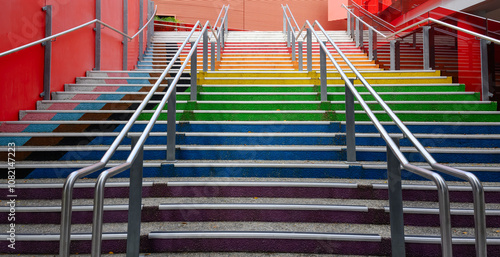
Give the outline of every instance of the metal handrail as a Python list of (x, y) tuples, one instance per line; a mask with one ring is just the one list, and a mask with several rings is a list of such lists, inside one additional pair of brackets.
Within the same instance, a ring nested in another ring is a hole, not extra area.
[[(197, 48), (196, 47), (192, 47), (185, 60), (161, 101), (140, 137), (128, 157), (126, 162), (102, 172), (99, 176), (95, 188), (95, 194), (93, 222), (92, 237), (92, 251), (91, 249), (92, 256), (100, 256), (101, 251), (103, 216), (104, 189), (107, 179), (124, 171), (131, 167), (138, 156), (140, 150), (144, 145), (151, 131), (162, 111), (165, 105), (175, 89), (177, 84), (181, 77), (184, 70)], [(200, 41), (209, 24), (208, 20), (203, 27), (202, 31), (194, 43), (196, 46)], [(188, 37), (178, 52), (182, 51), (189, 38)], [(164, 79), (160, 77), (155, 85), (160, 83)], [(171, 64), (175, 63), (171, 60)], [(165, 71), (162, 75), (166, 75)]]
[(106, 27), (107, 27), (130, 40), (132, 40), (144, 30), (154, 18), (156, 14), (157, 10), (157, 6), (156, 6), (153, 14), (146, 24), (135, 34), (132, 36), (130, 36), (109, 25), (98, 19), (96, 19), (72, 28), (56, 34), (24, 45), (4, 52), (0, 53), (0, 57), (5, 56), (36, 45), (49, 41), (58, 37), (64, 35), (82, 28), (95, 23), (98, 23)]
[(64, 184), (63, 189), (62, 201), (61, 220), (60, 243), (60, 256), (69, 256), (69, 252), (71, 228), (72, 200), (73, 190), (76, 180), (104, 168), (111, 158), (123, 139), (127, 134), (158, 88), (180, 55), (183, 49), (196, 29), (199, 25), (198, 21), (195, 26), (174, 57), (150, 91), (146, 96), (143, 101), (126, 124), (120, 133), (113, 142), (99, 162), (96, 163), (89, 166), (73, 172), (68, 176)]
[(287, 11), (289, 12), (291, 17), (295, 24), (297, 29), (299, 28), (299, 26), (292, 12), (291, 11), (291, 10), (288, 5), (289, 4), (284, 5), (287, 7), (285, 8), (289, 10)]
[(361, 74), (341, 51), (318, 22), (315, 22), (326, 37), (361, 82), (370, 93), (383, 108), (386, 112), (396, 124), (406, 137), (410, 140), (417, 150), (425, 159), (433, 169), (464, 180), (471, 184), (473, 190), (474, 204), (475, 230), (476, 241), (477, 243), (476, 248), (478, 256), (486, 256), (486, 232), (485, 209), (484, 190), (478, 178), (474, 174), (454, 168), (439, 164), (418, 140), (383, 100), (376, 92)]
[[(218, 35), (220, 38), (220, 33), (223, 33), (228, 29), (225, 24), (226, 24), (228, 17), (228, 10), (230, 5), (227, 5), (225, 8), (225, 13), (221, 21), (221, 25), (220, 28), (224, 27), (225, 28), (220, 31), (218, 31)], [(225, 41), (225, 36), (224, 39)]]
[[(307, 21), (304, 27), (309, 27), (316, 38), (320, 46), (332, 62), (349, 89), (351, 91), (376, 127), (382, 137), (401, 164), (403, 168), (413, 173), (428, 179), (434, 182), (438, 188), (441, 236), (442, 252), (443, 256), (452, 256), (452, 245), (449, 196), (448, 187), (443, 178), (438, 173), (410, 164), (397, 145), (387, 132), (383, 126), (367, 104), (356, 89), (345, 73), (331, 54), (314, 29), (314, 25), (318, 25), (327, 38), (329, 42), (333, 45), (344, 60), (355, 73), (365, 86), (369, 89), (371, 94), (378, 97), (377, 100), (382, 106), (389, 108), (372, 88), (332, 40), (316, 20), (313, 26)], [(393, 113), (392, 110), (388, 109), (386, 113)], [(410, 134), (412, 132), (406, 131)]]
[(500, 45), (500, 40), (478, 33), (447, 23), (429, 17), (422, 20), (416, 23), (410, 25), (393, 33), (386, 36), (381, 32), (377, 30), (352, 13), (343, 3), (342, 6), (343, 7), (356, 18), (365, 25), (374, 31), (378, 34), (383, 36), (386, 39), (388, 39), (396, 36), (401, 37), (405, 37), (398, 35), (407, 30), (418, 26), (424, 23), (432, 22), (452, 29), (471, 35), (475, 37), (483, 39)]

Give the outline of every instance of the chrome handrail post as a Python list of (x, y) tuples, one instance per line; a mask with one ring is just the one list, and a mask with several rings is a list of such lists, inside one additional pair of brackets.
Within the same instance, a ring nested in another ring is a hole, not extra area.
[(424, 26), (423, 29), (423, 69), (426, 70), (431, 70), (435, 69), (435, 59), (434, 38), (434, 29), (430, 26)]
[[(130, 167), (130, 177), (129, 196), (128, 215), (127, 238), (127, 257), (134, 257), (139, 256), (140, 250), (140, 240), (141, 222), (142, 192), (143, 168), (144, 146), (141, 145), (137, 157)], [(139, 139), (139, 136), (131, 136), (131, 149), (134, 149)]]
[[(345, 82), (345, 107), (346, 115), (345, 113), (346, 119), (346, 142), (347, 154), (346, 158), (348, 163), (355, 163), (357, 159), (356, 156), (355, 130), (355, 115), (354, 96), (349, 87), (347, 82)], [(354, 79), (349, 79), (350, 83), (354, 86)]]
[(397, 40), (391, 40), (390, 43), (390, 69), (393, 70), (400, 70), (400, 42)]
[(217, 61), (221, 61), (221, 46), (220, 33), (219, 36), (217, 39)]
[(295, 36), (293, 36), (291, 37), (292, 43), (291, 47), (292, 57), (292, 61), (295, 62), (296, 60), (296, 43)]
[(171, 95), (168, 99), (167, 108), (167, 145), (166, 162), (176, 162), (176, 90), (175, 86), (169, 80), (169, 89), (173, 87)]
[(490, 62), (489, 58), (491, 46), (491, 42), (484, 39), (480, 39), (480, 52), (481, 74), (481, 101), (490, 101), (490, 88), (496, 84), (493, 80), (492, 71), (492, 67), (490, 67)]

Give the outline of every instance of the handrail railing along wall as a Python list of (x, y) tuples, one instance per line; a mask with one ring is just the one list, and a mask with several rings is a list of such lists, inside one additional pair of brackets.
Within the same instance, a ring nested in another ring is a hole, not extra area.
[[(446, 166), (438, 163), (397, 116), (382, 99), (343, 53), (322, 27), (317, 20), (312, 26), (307, 20), (297, 36), (297, 41), (307, 26), (308, 51), (310, 51), (311, 39), (311, 34), (314, 34), (320, 46), (320, 60), (322, 88), (321, 93), (326, 95), (326, 65), (324, 55), (328, 56), (345, 82), (346, 86), (349, 90), (346, 89), (346, 126), (347, 138), (354, 137), (354, 129), (353, 119), (349, 120), (349, 113), (353, 113), (353, 104), (348, 104), (348, 92), (352, 93), (357, 99), (378, 130), (382, 137), (386, 142), (388, 146), (388, 152), (391, 151), (395, 156), (403, 168), (424, 177), (434, 181), (437, 185), (439, 193), (442, 249), (443, 256), (452, 256), (451, 239), (451, 229), (449, 203), (447, 188), (446, 184), (440, 175), (434, 172), (417, 167), (409, 163), (397, 146), (375, 116), (347, 76), (334, 59), (325, 45), (314, 30), (314, 26), (318, 26), (330, 43), (355, 74), (357, 78), (382, 107), (404, 134), (413, 144), (417, 150), (430, 165), (433, 169), (461, 179), (465, 180), (471, 184), (473, 190), (476, 246), (476, 251), (479, 256), (486, 256), (486, 232), (485, 213), (484, 190), (480, 182), (474, 174)], [(348, 161), (349, 159), (349, 148), (356, 145), (347, 143)], [(398, 190), (400, 191), (401, 178), (399, 173), (399, 177), (396, 182), (399, 186)], [(399, 236), (403, 236), (402, 242), (398, 244), (404, 248), (404, 232)], [(392, 225), (392, 216), (400, 214), (394, 214), (391, 207), (391, 227)], [(390, 201), (402, 201), (399, 199), (390, 199)], [(388, 170), (391, 170), (390, 164), (388, 161)], [(295, 42), (291, 47), (295, 49)], [(402, 207), (400, 210), (402, 216)], [(392, 184), (390, 180), (388, 184)]]

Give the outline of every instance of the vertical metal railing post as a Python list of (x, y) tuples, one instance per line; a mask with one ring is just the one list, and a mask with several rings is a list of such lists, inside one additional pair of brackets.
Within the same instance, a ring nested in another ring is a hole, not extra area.
[(211, 71), (215, 71), (215, 67), (216, 63), (215, 59), (216, 55), (215, 50), (215, 42), (211, 42)]
[(221, 48), (224, 49), (225, 45), (224, 30), (225, 30), (224, 28), (224, 24), (221, 24), (220, 31), (221, 29), (220, 36), (220, 40)]
[(415, 33), (417, 32), (413, 33), (412, 38), (412, 42), (413, 48), (417, 48), (417, 33)]
[(311, 28), (307, 28), (306, 39), (307, 37), (307, 71), (310, 72), (312, 71), (312, 35)]
[(430, 26), (424, 26), (423, 29), (423, 69), (426, 70), (431, 70), (435, 69), (435, 60), (434, 39), (434, 29)]
[(230, 5), (226, 6), (226, 9), (224, 23), (224, 29), (225, 35), (224, 37), (225, 39), (228, 33), (228, 19), (229, 17), (228, 12), (229, 6)]
[(217, 39), (217, 61), (221, 61), (221, 46), (220, 33), (219, 36)]
[[(139, 151), (135, 160), (132, 164), (130, 171), (129, 201), (128, 214), (127, 244), (127, 257), (134, 257), (139, 256), (140, 250), (140, 239), (141, 223), (142, 191), (143, 169), (143, 145)], [(133, 149), (137, 143), (140, 137), (135, 135), (131, 137), (131, 149)]]
[[(123, 70), (127, 70), (128, 68), (128, 58), (127, 60), (128, 54), (128, 40), (124, 35), (123, 37), (123, 42), (122, 40), (123, 46), (123, 57), (122, 68)], [(128, 34), (128, 0), (123, 0), (123, 32), (124, 34)]]
[(298, 44), (298, 57), (299, 59), (298, 63), (298, 67), (299, 71), (303, 71), (303, 41), (299, 41)]
[(390, 69), (393, 70), (400, 70), (400, 42), (396, 40), (391, 40), (390, 43)]
[[(43, 92), (39, 95), (45, 100), (50, 100), (51, 82), (51, 69), (52, 45), (52, 41), (50, 40), (41, 44), (44, 46), (44, 59)], [(52, 5), (47, 5), (42, 8), (45, 12), (45, 37), (48, 37), (52, 35)]]
[(198, 53), (197, 45), (195, 45), (192, 41), (191, 46), (191, 47), (195, 49), (193, 54), (191, 57), (191, 73), (190, 100), (192, 101), (196, 101), (197, 95), (197, 51)]
[(327, 78), (326, 53), (325, 51), (321, 46), (319, 50), (320, 54), (320, 87), (321, 101), (323, 102), (327, 101)]
[[(101, 69), (101, 24), (97, 23), (96, 22), (96, 27), (94, 28), (95, 32), (95, 59), (94, 70), (98, 70), (97, 71)], [(101, 20), (101, 9), (102, 3), (101, 5), (101, 0), (96, 0), (95, 4), (96, 12), (96, 19)]]
[(359, 17), (359, 22), (357, 23), (358, 27), (357, 28), (359, 36), (359, 46), (363, 52), (365, 48), (364, 45), (364, 25), (361, 21), (362, 19), (363, 18)]
[[(402, 186), (401, 177), (401, 163), (388, 145), (387, 148), (387, 165), (388, 187), (390, 219), (391, 233), (391, 249), (393, 257), (406, 256), (405, 251), (404, 221), (403, 216)], [(393, 140), (397, 147), (399, 147), (399, 137), (392, 137)]]
[(491, 71), (493, 67), (490, 67), (490, 47), (491, 42), (480, 38), (480, 50), (481, 72), (481, 101), (489, 101), (490, 91), (490, 87), (494, 86), (493, 75), (494, 77), (494, 72)]
[[(354, 96), (348, 85), (345, 81), (345, 94), (346, 128), (346, 136), (347, 158), (347, 162), (352, 163), (356, 162), (356, 154), (355, 131), (355, 113), (354, 100)], [(348, 79), (354, 86), (354, 79)]]
[(284, 8), (283, 10), (283, 32), (285, 35), (286, 31), (286, 15), (285, 11), (286, 12)]
[[(152, 38), (154, 34), (154, 22), (150, 22), (150, 23), (148, 26), (148, 37), (147, 42), (148, 46), (151, 46), (152, 42)], [(154, 2), (150, 0), (148, 0), (148, 7), (149, 11), (148, 20), (154, 15)]]
[(290, 47), (291, 45), (291, 27), (289, 23), (287, 21), (287, 27), (286, 25), (287, 29), (286, 33), (287, 37), (287, 47)]
[[(144, 19), (143, 15), (144, 11), (144, 0), (139, 0), (139, 26), (138, 30), (139, 30), (143, 27)], [(138, 45), (139, 51), (139, 55), (138, 57), (141, 62), (143, 59), (144, 50), (143, 43), (143, 32), (142, 32), (138, 34), (139, 47)]]
[(295, 62), (296, 60), (296, 46), (295, 33), (292, 33), (292, 38), (291, 36), (292, 42), (291, 48), (292, 52), (292, 61)]
[[(176, 160), (175, 151), (176, 153), (176, 87), (172, 91), (171, 95), (168, 100), (167, 105), (167, 147), (166, 162), (175, 162)], [(168, 82), (170, 88), (171, 85), (172, 87), (170, 79)]]
[(203, 34), (203, 71), (206, 72), (208, 71), (208, 30), (205, 30)]
[(372, 28), (369, 28), (368, 32), (369, 42), (369, 59), (373, 61), (373, 60), (377, 60), (377, 34), (375, 33), (374, 32)]

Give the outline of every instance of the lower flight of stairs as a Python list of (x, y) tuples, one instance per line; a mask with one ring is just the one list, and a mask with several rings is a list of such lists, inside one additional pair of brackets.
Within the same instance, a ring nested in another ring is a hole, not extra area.
[[(319, 72), (297, 71), (284, 42), (256, 42), (236, 33), (228, 43), (217, 71), (199, 72), (197, 101), (190, 101), (190, 74), (185, 72), (177, 90), (177, 130), (176, 163), (166, 163), (166, 113), (162, 114), (145, 145), (141, 253), (196, 252), (318, 253), (341, 255), (390, 255), (390, 243), (386, 165), (386, 146), (362, 109), (356, 103), (356, 123), (357, 163), (346, 163), (344, 84), (336, 71), (328, 72), (328, 101), (320, 102)], [(37, 111), (21, 111), (21, 121), (0, 123), (1, 169), (7, 169), (8, 143), (16, 143), (16, 251), (8, 248), (6, 233), (0, 236), (1, 252), (12, 254), (54, 254), (58, 253), (61, 192), (63, 180), (70, 172), (99, 160), (156, 80), (179, 46), (179, 42), (168, 42), (168, 32), (157, 33), (144, 59), (135, 71), (89, 71), (87, 75), (66, 86), (66, 91), (53, 93), (53, 100), (39, 102)], [(375, 65), (368, 67), (362, 65), (363, 75), (438, 161), (475, 173), (486, 186), (488, 250), (490, 256), (500, 255), (500, 210), (498, 177), (500, 158), (500, 117), (495, 102), (480, 102), (478, 93), (466, 92), (464, 85), (454, 83), (438, 71), (383, 71)], [(440, 256), (437, 191), (430, 183), (411, 173), (402, 171), (407, 256)], [(125, 253), (128, 198), (128, 178), (115, 178), (107, 185), (104, 220), (103, 253)], [(472, 213), (472, 193), (466, 183), (444, 176), (450, 183), (454, 245), (454, 256), (474, 256), (474, 224)], [(76, 185), (74, 199), (72, 253), (89, 253), (94, 180), (94, 174)], [(355, 80), (355, 85), (391, 135), (402, 137), (401, 132), (389, 119), (359, 82)], [(167, 88), (165, 80), (132, 130), (132, 134), (141, 133)], [(2, 183), (0, 221), (7, 228), (10, 210), (7, 183)], [(401, 150), (412, 163), (428, 168), (407, 139), (401, 138)], [(130, 151), (130, 139), (125, 138), (108, 168), (127, 157)], [(273, 44), (276, 49), (261, 55), (252, 50), (259, 46), (270, 49)], [(173, 78), (180, 65), (180, 61), (169, 76)], [(341, 47), (353, 48), (347, 43)], [(128, 177), (127, 171), (119, 177)]]

